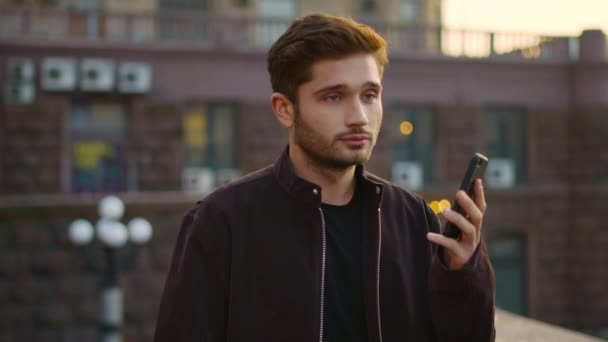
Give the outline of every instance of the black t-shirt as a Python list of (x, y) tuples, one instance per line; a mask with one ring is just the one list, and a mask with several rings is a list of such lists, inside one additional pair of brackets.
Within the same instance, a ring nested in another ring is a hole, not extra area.
[(331, 342), (350, 341), (348, 342), (367, 341), (367, 329), (365, 317), (362, 268), (362, 238), (363, 230), (361, 201), (356, 191), (354, 197), (347, 205), (341, 206), (322, 204), (326, 228), (326, 263), (324, 309), (324, 341)]

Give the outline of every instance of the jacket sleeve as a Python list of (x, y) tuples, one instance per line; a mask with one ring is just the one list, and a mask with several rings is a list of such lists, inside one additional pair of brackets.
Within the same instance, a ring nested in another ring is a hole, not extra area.
[(230, 258), (230, 232), (226, 219), (211, 203), (202, 202), (184, 217), (177, 239), (161, 300), (154, 338), (156, 342), (203, 341), (207, 342), (226, 341), (225, 335), (228, 307), (229, 272)]
[[(435, 332), (438, 341), (455, 341), (486, 342), (495, 340), (494, 314), (495, 308), (495, 282), (494, 271), (491, 265), (485, 244), (482, 239), (475, 252), (462, 269), (453, 272), (445, 265), (441, 256), (443, 248), (431, 243), (432, 257), (429, 284), (429, 299)], [(429, 207), (424, 203), (428, 223), (431, 231), (438, 233), (441, 231), (438, 219)]]

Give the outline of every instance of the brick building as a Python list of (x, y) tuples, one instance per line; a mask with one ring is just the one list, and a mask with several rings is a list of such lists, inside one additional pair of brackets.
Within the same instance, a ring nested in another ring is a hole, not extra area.
[[(385, 74), (383, 98), (385, 117), (379, 142), (369, 166), (372, 171), (420, 192), (427, 201), (451, 199), (471, 154), (480, 150), (492, 159), (486, 186), (489, 209), (485, 224), (486, 236), (497, 272), (497, 302), (503, 308), (538, 319), (598, 335), (608, 335), (608, 277), (600, 271), (608, 267), (608, 232), (604, 218), (608, 202), (608, 52), (605, 34), (588, 30), (578, 37), (550, 37), (447, 30), (439, 25), (439, 1), (362, 1), (358, 7), (351, 1), (279, 2), (268, 0), (199, 2), (198, 1), (131, 1), (128, 9), (116, 1), (93, 2), (81, 9), (65, 0), (62, 5), (25, 9), (0, 5), (0, 75), (4, 90), (0, 113), (0, 340), (93, 340), (97, 331), (98, 293), (95, 275), (87, 272), (80, 251), (70, 245), (66, 237), (67, 226), (76, 216), (96, 220), (96, 203), (104, 193), (117, 193), (126, 201), (128, 217), (143, 216), (153, 221), (154, 239), (143, 248), (136, 267), (123, 281), (127, 292), (125, 312), (127, 340), (149, 340), (154, 324), (156, 309), (181, 215), (199, 198), (218, 185), (273, 162), (286, 143), (286, 135), (272, 115), (268, 103), (271, 91), (265, 66), (266, 48), (286, 26), (286, 18), (315, 9), (352, 15), (372, 23), (390, 42), (390, 64)], [(196, 11), (174, 8), (204, 4)]]

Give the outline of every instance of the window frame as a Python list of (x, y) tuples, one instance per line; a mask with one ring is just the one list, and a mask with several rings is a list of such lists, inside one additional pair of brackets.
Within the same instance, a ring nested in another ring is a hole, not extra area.
[[(438, 140), (439, 136), (438, 131), (439, 128), (438, 123), (439, 111), (436, 105), (420, 104), (393, 104), (388, 112), (390, 116), (388, 122), (390, 130), (399, 129), (397, 125), (405, 120), (411, 121), (414, 126), (413, 134), (416, 134), (416, 126), (420, 119), (408, 120), (408, 118), (419, 117), (423, 115), (430, 115), (430, 124), (431, 135), (428, 139), (430, 143), (428, 147), (430, 151), (426, 152), (416, 148), (416, 144), (411, 147), (400, 148), (402, 150), (407, 149), (410, 153), (413, 149), (416, 158), (395, 158), (398, 154), (396, 150), (396, 146), (405, 142), (398, 140), (407, 138), (403, 138), (399, 131), (389, 134), (390, 140), (390, 155), (391, 165), (400, 161), (414, 161), (421, 162), (423, 166), (423, 185), (421, 189), (425, 189), (435, 185), (439, 182), (439, 174), (437, 168), (438, 164)], [(418, 155), (427, 155), (426, 160)], [(425, 112), (428, 114), (420, 114)]]
[[(513, 239), (517, 240), (521, 249), (521, 254), (514, 258), (510, 255), (510, 262), (517, 258), (520, 263), (521, 281), (521, 306), (522, 310), (521, 312), (509, 310), (508, 308), (500, 307), (501, 309), (518, 314), (526, 316), (530, 314), (530, 301), (529, 294), (530, 290), (529, 279), (529, 268), (528, 261), (530, 253), (529, 248), (530, 239), (528, 235), (522, 232), (505, 232), (500, 234), (492, 236), (488, 241), (487, 244), (488, 255), (493, 266), (497, 285), (500, 269), (500, 263), (496, 261), (496, 257), (493, 258), (492, 243), (496, 241), (504, 240), (508, 241)], [(497, 287), (496, 292), (496, 302), (498, 306), (499, 294), (498, 285)]]

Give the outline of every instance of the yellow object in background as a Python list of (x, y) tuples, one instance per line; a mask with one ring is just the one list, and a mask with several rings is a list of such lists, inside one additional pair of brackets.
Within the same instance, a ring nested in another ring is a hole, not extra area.
[(78, 142), (73, 145), (74, 168), (85, 171), (91, 171), (97, 168), (100, 161), (104, 156), (111, 157), (113, 156), (114, 152), (110, 145), (102, 141), (90, 141), (86, 142)]
[(429, 205), (435, 214), (439, 214), (441, 212), (440, 208), (439, 203), (438, 201), (432, 201)]
[(439, 201), (433, 201), (429, 203), (430, 208), (432, 209), (435, 214), (439, 214), (445, 210), (451, 208), (451, 202), (445, 199), (443, 199)]
[(443, 200), (439, 201), (439, 207), (441, 212), (447, 209), (450, 209), (451, 207), (451, 202), (445, 199), (441, 199)]
[(207, 117), (204, 112), (197, 110), (193, 110), (185, 115), (184, 120), (184, 132), (186, 145), (191, 148), (205, 148), (207, 144)]
[(400, 125), (400, 133), (407, 136), (413, 133), (414, 128), (413, 124), (409, 121), (402, 121)]

